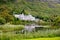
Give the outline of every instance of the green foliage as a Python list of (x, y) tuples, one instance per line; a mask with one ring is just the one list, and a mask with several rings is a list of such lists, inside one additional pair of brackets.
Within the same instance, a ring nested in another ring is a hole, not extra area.
[(12, 25), (8, 24), (10, 25), (7, 24), (5, 25), (0, 26), (0, 30), (4, 31), (2, 32), (6, 32), (17, 31), (21, 30), (25, 27), (22, 25)]
[(26, 25), (34, 23), (33, 21), (29, 21), (17, 19), (15, 19), (15, 20), (11, 22), (11, 24), (15, 24), (16, 25), (21, 24), (22, 25)]
[[(51, 29), (52, 28), (55, 26), (56, 27), (60, 27), (60, 4), (56, 3), (58, 4), (52, 4), (51, 3), (49, 7), (49, 2), (48, 4), (48, 2), (28, 2), (24, 0), (0, 0), (0, 24), (4, 24), (9, 22), (10, 24), (9, 25), (5, 24), (7, 25), (1, 25), (0, 30), (0, 40), (20, 40), (26, 38), (24, 39), (32, 38), (36, 38), (40, 37), (38, 38), (43, 37), (53, 37), (60, 36), (60, 29), (55, 29), (51, 30), (53, 29), (41, 30), (37, 32), (29, 33), (22, 34), (20, 33), (16, 34), (15, 31), (17, 31), (17, 32), (23, 29), (25, 27), (22, 25), (29, 24), (36, 23), (31, 21), (26, 21), (14, 18), (13, 13), (14, 15), (14, 11), (16, 14), (21, 14), (22, 13), (26, 14), (26, 15), (30, 13), (32, 15), (35, 17), (41, 19), (39, 20), (43, 20), (44, 21), (39, 21), (35, 24), (44, 25), (52, 25)], [(23, 24), (21, 25), (16, 25), (17, 24)], [(10, 25), (12, 24), (16, 24), (14, 25)], [(51, 6), (52, 6), (54, 7), (50, 7)], [(2, 31), (2, 32), (1, 33), (1, 31)], [(1, 36), (1, 34), (2, 34), (2, 35)], [(9, 34), (9, 35), (8, 36), (8, 34)]]
[(0, 0), (0, 3), (5, 4), (3, 3), (14, 2), (17, 0)]
[(7, 23), (6, 22), (6, 20), (4, 18), (0, 17), (0, 25)]
[[(28, 33), (20, 34), (22, 33), (15, 34), (15, 32), (8, 32), (4, 33), (4, 32), (0, 34), (1, 38), (0, 36), (1, 39), (6, 39), (7, 40), (7, 39), (11, 40), (18, 39), (27, 39), (36, 38), (40, 38), (53, 37), (60, 37), (60, 29), (51, 29), (53, 30), (50, 29), (48, 30), (41, 30), (37, 32)], [(2, 35), (1, 36), (1, 34), (2, 34)], [(8, 34), (9, 34), (9, 35), (8, 36)]]
[[(0, 0), (2, 3), (0, 3), (1, 6), (0, 6), (0, 16), (6, 20), (6, 22), (11, 22), (12, 24), (24, 24), (27, 23), (27, 21), (24, 21), (24, 23), (23, 23), (23, 21), (21, 22), (21, 20), (18, 20), (16, 21), (16, 19), (13, 17), (13, 15), (15, 12), (16, 14), (24, 13), (24, 14), (29, 14), (29, 13), (35, 17), (47, 22), (46, 23), (42, 23), (42, 24), (48, 24), (49, 23), (51, 25), (53, 24), (53, 25), (59, 25), (60, 23), (59, 22), (60, 19), (59, 18), (60, 17), (60, 11), (59, 10), (60, 10), (59, 6), (60, 7), (60, 4), (57, 3), (57, 4), (54, 4), (52, 3), (52, 4), (49, 4), (48, 2), (28, 2), (26, 0)], [(7, 2), (7, 3), (2, 5), (2, 3), (5, 3), (3, 1)], [(59, 17), (56, 16), (59, 16)], [(51, 5), (49, 6), (49, 5)], [(13, 2), (13, 3), (12, 3)], [(50, 7), (51, 6), (51, 7)]]
[[(9, 22), (13, 21), (14, 19), (13, 15), (10, 14), (11, 9), (6, 6), (7, 5), (2, 5), (0, 8), (0, 15), (4, 20), (5, 18), (6, 23)], [(2, 19), (2, 21), (3, 21), (3, 20)]]
[(60, 32), (59, 31), (60, 29), (51, 29), (47, 30), (39, 30), (38, 32), (28, 33), (23, 37), (27, 39), (33, 38), (37, 38), (48, 37), (57, 37), (55, 36), (59, 37), (60, 33), (59, 35)]

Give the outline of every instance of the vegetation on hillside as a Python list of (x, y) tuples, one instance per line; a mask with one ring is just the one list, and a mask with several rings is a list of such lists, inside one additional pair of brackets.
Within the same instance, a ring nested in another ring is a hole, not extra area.
[[(1, 7), (0, 5), (0, 24), (4, 24), (8, 22), (14, 22), (15, 22), (15, 23), (13, 24), (17, 23), (17, 22), (16, 23), (15, 20), (17, 18), (14, 18), (13, 14), (16, 14), (14, 13), (18, 14), (22, 13), (23, 12), (23, 13), (28, 14), (29, 14), (29, 13), (35, 17), (47, 22), (48, 22), (53, 25), (57, 25), (57, 27), (60, 23), (60, 17), (59, 19), (60, 15), (60, 10), (59, 12), (60, 8), (59, 9), (60, 5), (60, 4), (57, 3), (57, 4), (52, 3), (51, 5), (49, 2), (28, 2), (24, 0), (1, 0), (0, 3)], [(20, 22), (21, 22), (23, 21), (20, 21), (18, 23), (18, 25), (19, 23)], [(22, 11), (24, 10), (24, 12)], [(23, 24), (24, 23), (22, 23), (22, 24)]]
[[(60, 4), (59, 3), (47, 2), (43, 2), (37, 1), (39, 2), (35, 1), (34, 2), (29, 0), (28, 1), (24, 0), (0, 0), (0, 40), (19, 40), (23, 39), (21, 40), (26, 39), (27, 40), (31, 38), (36, 38), (45, 37), (60, 37)], [(22, 33), (22, 29), (23, 30), (25, 25), (31, 24), (35, 24), (34, 23), (38, 25), (47, 25), (52, 27), (46, 28), (44, 29), (43, 27), (43, 29), (36, 32), (28, 32)], [(17, 14), (21, 14), (24, 13), (26, 15), (30, 14), (36, 18), (36, 19), (40, 19), (38, 22), (32, 21), (21, 20), (17, 18), (16, 18), (12, 15)], [(59, 40), (60, 38), (57, 38), (57, 40)], [(53, 39), (55, 40), (55, 38)], [(39, 38), (38, 40), (40, 40)], [(44, 38), (44, 39), (45, 39), (46, 38)], [(33, 39), (34, 40), (36, 39)], [(47, 38), (47, 40), (48, 40), (48, 39)], [(52, 39), (51, 38), (51, 40), (52, 40)], [(31, 40), (32, 40), (32, 39), (31, 39)]]

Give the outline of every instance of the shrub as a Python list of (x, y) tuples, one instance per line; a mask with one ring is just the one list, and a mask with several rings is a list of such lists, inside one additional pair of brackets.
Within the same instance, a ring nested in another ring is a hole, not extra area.
[(0, 25), (3, 24), (7, 23), (6, 22), (6, 20), (4, 18), (0, 17)]
[(16, 31), (19, 31), (23, 29), (25, 27), (22, 25), (3, 25), (0, 27), (0, 31), (1, 30), (4, 32)]

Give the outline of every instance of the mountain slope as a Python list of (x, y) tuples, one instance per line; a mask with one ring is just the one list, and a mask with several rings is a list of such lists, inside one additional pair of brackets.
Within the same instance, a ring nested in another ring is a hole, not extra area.
[[(0, 3), (1, 6), (0, 6), (0, 15), (1, 15), (1, 17), (3, 17), (5, 20), (9, 14), (9, 18), (12, 17), (13, 20), (13, 15), (15, 13), (19, 14), (23, 12), (23, 9), (25, 14), (30, 14), (36, 17), (36, 18), (42, 19), (42, 20), (53, 20), (54, 21), (53, 18), (55, 19), (56, 17), (60, 17), (60, 11), (59, 11), (60, 10), (60, 4), (58, 3), (59, 1), (58, 2), (56, 1), (51, 2), (51, 0), (41, 0), (41, 1), (37, 1), (37, 0), (16, 0), (11, 2), (11, 0), (9, 1), (4, 2), (3, 1)], [(6, 14), (8, 14), (7, 16), (6, 15), (3, 17), (3, 15), (5, 14), (5, 11), (7, 10), (7, 13)], [(3, 14), (1, 15), (1, 13)], [(10, 19), (11, 22), (11, 19)], [(8, 21), (6, 20), (6, 21)], [(57, 2), (57, 3), (56, 3)], [(6, 18), (5, 18), (6, 17)], [(9, 21), (9, 20), (8, 20)]]

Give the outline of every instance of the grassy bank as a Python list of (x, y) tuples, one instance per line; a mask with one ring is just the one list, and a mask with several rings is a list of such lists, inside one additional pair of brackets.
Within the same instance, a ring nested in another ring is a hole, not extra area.
[[(46, 37), (46, 40), (51, 40), (49, 39), (53, 40), (57, 39), (56, 40), (60, 39), (59, 36), (60, 38), (60, 28), (58, 29), (43, 29), (36, 32), (27, 32), (23, 34), (20, 32), (24, 27), (23, 25), (12, 25), (9, 24), (5, 25), (0, 25), (0, 40), (41, 40), (39, 39), (44, 40)], [(57, 37), (58, 38), (53, 38), (53, 37)]]
[[(0, 40), (60, 40), (60, 37), (53, 37), (49, 38), (49, 37), (44, 38), (46, 37), (40, 38), (31, 38), (29, 39), (23, 38), (26, 37), (26, 35), (24, 36), (24, 34), (19, 34), (15, 35), (17, 34), (13, 34), (9, 33), (11, 34), (8, 33), (6, 34), (0, 35)], [(29, 37), (29, 36), (28, 35), (28, 37)]]
[(4, 25), (0, 25), (0, 31), (5, 32), (17, 31), (19, 31), (23, 29), (24, 27), (24, 25), (13, 25), (8, 24)]
[(28, 40), (60, 40), (60, 37), (56, 37), (54, 38), (42, 38), (30, 39), (25, 39)]

